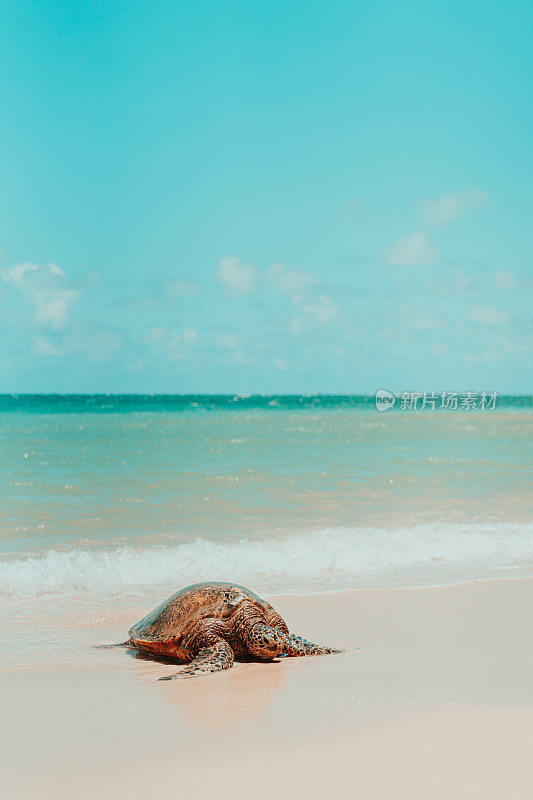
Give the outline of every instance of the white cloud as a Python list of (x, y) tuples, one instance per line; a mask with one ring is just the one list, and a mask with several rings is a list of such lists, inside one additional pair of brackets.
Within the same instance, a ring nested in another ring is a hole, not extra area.
[(216, 274), (217, 281), (230, 293), (241, 295), (249, 295), (262, 285), (275, 291), (289, 296), (293, 302), (298, 302), (311, 293), (314, 288), (320, 285), (320, 280), (309, 273), (300, 270), (288, 269), (281, 261), (274, 264), (264, 271), (260, 270), (252, 264), (245, 264), (235, 256), (229, 256), (220, 260)]
[(191, 346), (198, 340), (198, 335), (196, 331), (192, 329), (185, 329), (182, 333), (182, 337), (183, 341), (186, 345)]
[(39, 265), (28, 263), (20, 263), (22, 264), (17, 264), (3, 272), (3, 278), (6, 283), (22, 291), (26, 288), (28, 276), (39, 269)]
[(315, 287), (320, 285), (320, 281), (314, 276), (309, 273), (302, 271), (288, 269), (283, 263), (279, 262), (269, 267), (266, 271), (267, 284), (280, 293), (289, 295), (294, 302), (297, 302), (312, 291)]
[(520, 354), (530, 358), (533, 354), (533, 336), (528, 332), (515, 332), (513, 336), (503, 337), (499, 339), (499, 345), (503, 352), (513, 354)]
[(430, 290), (436, 294), (447, 296), (460, 294), (463, 295), (467, 294), (475, 289), (476, 285), (475, 279), (460, 269), (446, 270), (446, 274), (434, 283), (430, 284)]
[(190, 355), (198, 339), (198, 335), (195, 330), (187, 328), (180, 332), (175, 332), (170, 334), (166, 342), (166, 347), (167, 355), (170, 361), (182, 361)]
[(214, 346), (219, 351), (223, 351), (225, 355), (231, 362), (241, 364), (253, 364), (258, 363), (256, 358), (246, 353), (244, 344), (240, 335), (236, 332), (226, 333), (216, 334), (213, 339)]
[(422, 216), (425, 222), (432, 225), (441, 226), (445, 225), (478, 209), (487, 204), (489, 200), (488, 195), (479, 189), (472, 188), (466, 191), (450, 194), (427, 200), (423, 203), (422, 210)]
[(220, 260), (216, 275), (217, 279), (224, 289), (233, 294), (242, 295), (248, 295), (252, 293), (257, 286), (259, 275), (258, 269), (254, 265), (244, 263), (238, 258), (234, 256), (228, 256)]
[(488, 348), (480, 352), (466, 352), (462, 354), (462, 359), (468, 363), (477, 365), (481, 362), (490, 366), (496, 366), (502, 359), (502, 354), (494, 348)]
[(400, 235), (396, 241), (384, 251), (384, 258), (391, 266), (428, 266), (437, 262), (440, 257), (440, 253), (438, 249), (431, 241), (427, 234), (423, 232), (417, 232), (407, 235)]
[(90, 359), (94, 361), (107, 361), (112, 360), (121, 347), (122, 343), (122, 337), (119, 332), (102, 328), (89, 335), (84, 349), (87, 349)]
[(341, 310), (328, 296), (319, 296), (314, 300), (299, 306), (300, 315), (294, 318), (291, 323), (291, 329), (293, 333), (300, 334), (309, 329), (310, 324), (322, 326), (327, 326), (341, 314)]
[(34, 337), (32, 351), (34, 355), (41, 357), (57, 356), (61, 355), (68, 356), (74, 353), (96, 362), (112, 361), (122, 347), (123, 339), (122, 333), (116, 330), (101, 326), (92, 327), (86, 326), (80, 326), (69, 332), (68, 336), (63, 333), (53, 333), (49, 335), (38, 335)]
[(60, 355), (63, 351), (56, 344), (46, 337), (42, 336), (39, 336), (34, 338), (34, 344), (33, 351), (35, 355), (42, 356), (49, 356)]
[[(290, 269), (280, 262), (276, 262), (263, 272), (252, 265), (245, 264), (232, 255), (220, 261), (216, 276), (219, 282), (231, 292), (242, 295), (249, 294), (260, 287), (288, 297), (295, 310), (295, 315), (290, 324), (291, 331), (298, 335), (316, 325), (325, 326), (341, 315), (341, 309), (326, 295), (317, 295), (317, 290), (321, 285), (321, 281), (310, 273), (300, 270)], [(233, 349), (237, 351), (242, 345), (228, 337), (220, 336), (215, 338), (215, 345), (220, 349)]]
[(499, 326), (503, 324), (507, 321), (508, 317), (506, 313), (498, 309), (491, 307), (474, 307), (470, 309), (468, 314), (469, 318), (478, 323), (489, 326)]
[(170, 361), (181, 361), (188, 357), (192, 352), (199, 337), (197, 332), (194, 329), (186, 328), (181, 331), (168, 331), (165, 327), (158, 325), (151, 329), (142, 341), (147, 345), (152, 346), (158, 346), (163, 349)]
[(182, 280), (177, 278), (169, 282), (166, 287), (168, 293), (175, 297), (188, 296), (192, 296), (197, 294), (199, 289), (198, 285), (192, 282)]
[(341, 312), (339, 307), (327, 296), (319, 296), (314, 302), (308, 303), (302, 306), (302, 311), (309, 317), (313, 318), (319, 325), (327, 325), (334, 319), (339, 316)]
[(147, 344), (150, 344), (161, 341), (165, 339), (167, 335), (166, 329), (163, 326), (159, 325), (151, 329), (148, 334), (144, 337), (143, 341)]
[(100, 285), (104, 282), (102, 275), (99, 270), (93, 269), (84, 274), (82, 281), (84, 286), (89, 287), (95, 287)]
[(136, 356), (134, 356), (130, 361), (126, 363), (124, 367), (124, 371), (130, 373), (136, 373), (141, 372), (145, 370), (147, 365), (146, 362)]
[(405, 325), (410, 329), (416, 331), (427, 331), (438, 330), (443, 327), (443, 322), (439, 319), (429, 314), (425, 314), (414, 308), (403, 308), (402, 311)]
[(67, 323), (74, 303), (80, 295), (79, 291), (69, 288), (67, 277), (59, 267), (52, 263), (40, 265), (29, 263), (22, 263), (13, 266), (2, 273), (3, 280), (8, 285), (21, 292), (22, 296), (34, 308), (34, 319), (37, 326), (57, 330), (64, 328)]
[(242, 346), (242, 341), (240, 336), (236, 333), (229, 333), (227, 334), (219, 334), (215, 336), (215, 344), (218, 349), (234, 351), (240, 349)]
[(493, 275), (493, 282), (496, 288), (504, 291), (513, 289), (516, 285), (516, 281), (514, 275), (510, 271), (504, 270), (497, 270)]
[(79, 295), (79, 292), (71, 290), (48, 289), (34, 290), (33, 297), (36, 312), (35, 317), (37, 325), (41, 327), (48, 327), (54, 330), (62, 329), (66, 325), (72, 305)]
[(278, 357), (273, 360), (273, 364), (275, 368), (279, 371), (286, 371), (290, 369), (290, 365), (285, 359)]
[(160, 306), (160, 299), (154, 295), (141, 295), (143, 296), (138, 296), (128, 299), (120, 299), (119, 304), (130, 310), (137, 311), (152, 311), (157, 310)]

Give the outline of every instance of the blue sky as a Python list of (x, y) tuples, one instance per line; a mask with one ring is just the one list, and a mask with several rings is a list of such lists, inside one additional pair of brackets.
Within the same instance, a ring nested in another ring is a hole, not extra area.
[(0, 8), (0, 72), (2, 123), (0, 127), (0, 392), (372, 392), (381, 386), (394, 390), (532, 391), (532, 158), (532, 6), (524, 2), (291, 2), (20, 3), (4, 0)]

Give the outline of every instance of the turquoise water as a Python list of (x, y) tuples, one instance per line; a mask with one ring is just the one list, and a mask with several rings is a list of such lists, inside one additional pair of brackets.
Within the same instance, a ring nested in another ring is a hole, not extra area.
[(431, 411), (377, 413), (373, 397), (0, 396), (0, 592), (7, 597), (90, 594), (101, 597), (120, 592), (183, 585), (199, 579), (228, 579), (251, 585), (259, 591), (301, 591), (431, 583), (520, 573), (530, 567), (532, 551), (531, 455), (533, 412), (531, 398), (498, 398), (496, 410), (463, 412)]

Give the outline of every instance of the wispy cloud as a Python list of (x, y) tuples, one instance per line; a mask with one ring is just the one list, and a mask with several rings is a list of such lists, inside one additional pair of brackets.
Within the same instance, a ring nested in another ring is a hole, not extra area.
[(92, 362), (111, 362), (116, 358), (122, 347), (124, 336), (120, 331), (104, 326), (83, 326), (72, 332), (67, 333), (51, 331), (48, 335), (38, 335), (33, 338), (32, 353), (40, 357), (71, 356), (75, 354), (81, 354)]
[(180, 331), (170, 330), (169, 332), (164, 326), (158, 325), (151, 329), (148, 334), (144, 337), (143, 343), (157, 350), (163, 350), (169, 361), (177, 362), (182, 361), (191, 355), (198, 340), (199, 336), (196, 330), (190, 328), (186, 328)]
[(221, 356), (229, 359), (232, 363), (239, 364), (255, 364), (259, 362), (256, 356), (248, 351), (240, 334), (234, 331), (232, 332), (224, 332), (215, 334), (212, 341), (215, 349), (218, 353), (217, 358)]
[(326, 326), (341, 315), (341, 308), (328, 296), (320, 292), (321, 282), (314, 274), (301, 270), (289, 268), (281, 262), (276, 262), (265, 270), (261, 270), (250, 264), (245, 264), (235, 256), (230, 256), (221, 260), (217, 269), (216, 278), (223, 286), (235, 294), (248, 295), (261, 290), (286, 297), (295, 311), (289, 324), (289, 330), (297, 335), (315, 326)]
[(341, 309), (328, 296), (322, 295), (312, 301), (304, 304), (298, 305), (298, 314), (292, 319), (291, 326), (292, 332), (298, 335), (308, 331), (310, 327), (319, 326), (326, 327), (341, 315)]
[(307, 272), (299, 270), (289, 269), (282, 262), (278, 262), (270, 266), (266, 271), (266, 280), (267, 284), (276, 291), (290, 296), (293, 302), (299, 302), (313, 291), (314, 288), (320, 285), (319, 279)]
[(187, 328), (182, 331), (170, 334), (166, 346), (168, 357), (170, 361), (182, 361), (190, 355), (199, 337), (197, 331)]
[(21, 293), (26, 302), (33, 308), (34, 322), (38, 327), (48, 328), (52, 330), (61, 330), (67, 324), (72, 307), (80, 295), (79, 291), (70, 287), (66, 274), (58, 266), (52, 263), (44, 264), (20, 263), (4, 271), (2, 276), (5, 283)]
[(478, 188), (470, 188), (469, 190), (440, 196), (435, 198), (424, 201), (422, 205), (422, 217), (425, 222), (431, 225), (440, 226), (444, 226), (475, 211), (488, 204), (489, 200), (489, 196)]
[(164, 326), (158, 325), (153, 327), (144, 338), (144, 344), (153, 344), (164, 340), (167, 336), (167, 332)]
[(284, 372), (290, 370), (291, 366), (284, 358), (280, 357), (273, 358), (273, 364), (276, 370), (280, 372)]
[(215, 345), (218, 349), (223, 350), (235, 351), (242, 348), (242, 340), (239, 334), (234, 333), (215, 334), (214, 341)]
[(408, 235), (400, 235), (395, 242), (384, 251), (383, 255), (387, 263), (393, 266), (402, 266), (406, 267), (417, 266), (429, 266), (436, 263), (440, 258), (440, 251), (432, 242), (427, 234), (423, 232), (415, 232)]
[(61, 347), (46, 336), (35, 336), (33, 344), (33, 353), (38, 356), (55, 356), (60, 355), (64, 352)]
[(248, 295), (252, 293), (257, 286), (259, 275), (259, 270), (254, 266), (243, 262), (235, 256), (231, 255), (220, 260), (217, 270), (216, 275), (218, 281), (223, 288), (231, 294), (240, 295)]
[(402, 326), (412, 331), (427, 332), (439, 330), (443, 328), (444, 324), (443, 320), (433, 314), (427, 312), (427, 310), (421, 310), (414, 306), (403, 306), (399, 311)]
[(112, 361), (120, 351), (123, 343), (123, 335), (118, 331), (105, 327), (99, 327), (87, 332), (85, 339), (79, 339), (75, 345), (77, 349), (87, 353), (89, 358), (93, 361)]
[(156, 312), (167, 310), (176, 305), (181, 300), (195, 298), (200, 292), (200, 287), (197, 283), (177, 277), (171, 278), (159, 275), (150, 278), (148, 291), (120, 297), (117, 301), (118, 306), (131, 310), (145, 312)]
[(493, 282), (495, 287), (500, 290), (505, 291), (514, 289), (516, 286), (516, 281), (513, 273), (507, 270), (501, 270), (501, 269), (494, 272), (493, 276)]
[(483, 325), (492, 326), (500, 326), (507, 322), (508, 318), (507, 314), (499, 309), (487, 306), (485, 307), (472, 307), (469, 311), (468, 315), (473, 321)]
[(199, 289), (198, 284), (177, 278), (170, 281), (165, 288), (167, 293), (174, 298), (198, 295)]

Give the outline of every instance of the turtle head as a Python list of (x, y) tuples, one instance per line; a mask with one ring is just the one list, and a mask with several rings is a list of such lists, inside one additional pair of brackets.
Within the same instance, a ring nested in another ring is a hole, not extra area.
[(251, 654), (263, 660), (271, 660), (276, 657), (279, 653), (283, 652), (285, 640), (284, 634), (280, 631), (274, 628), (257, 622), (248, 632), (247, 641), (248, 648)]

